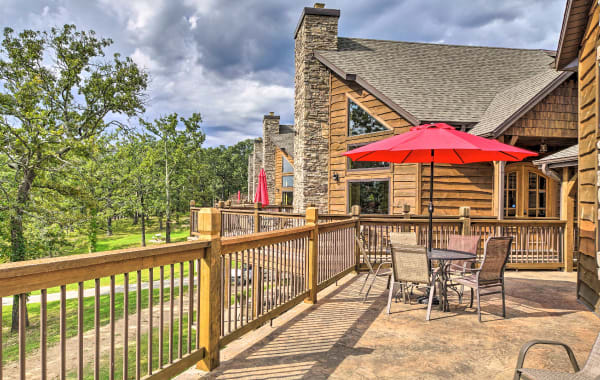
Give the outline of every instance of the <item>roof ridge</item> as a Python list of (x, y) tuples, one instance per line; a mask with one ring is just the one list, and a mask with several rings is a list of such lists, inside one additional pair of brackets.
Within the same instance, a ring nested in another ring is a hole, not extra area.
[(522, 48), (502, 47), (493, 46), (471, 45), (450, 44), (444, 43), (426, 42), (412, 41), (392, 40), (380, 39), (367, 38), (349, 37), (345, 37), (341, 36), (337, 38), (340, 39), (356, 40), (365, 41), (388, 42), (399, 43), (421, 45), (430, 45), (439, 46), (458, 47), (477, 48), (490, 49), (513, 50), (521, 51), (542, 52), (549, 54), (556, 54), (556, 50), (542, 49), (532, 49)]

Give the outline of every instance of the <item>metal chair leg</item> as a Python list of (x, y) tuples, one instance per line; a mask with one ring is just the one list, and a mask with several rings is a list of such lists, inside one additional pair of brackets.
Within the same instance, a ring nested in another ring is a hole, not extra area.
[(477, 295), (477, 306), (478, 318), (479, 322), (482, 322), (481, 318), (481, 314), (480, 297), (480, 291), (479, 286), (476, 291)]
[(393, 280), (390, 285), (389, 293), (388, 296), (387, 313), (389, 316), (391, 309), (391, 303), (393, 295), (395, 282)]
[(474, 292), (473, 288), (470, 288), (470, 303), (469, 308), (472, 308), (473, 306)]
[(366, 276), (362, 286), (359, 292), (359, 294), (363, 294), (362, 293), (367, 282), (369, 277), (371, 274), (371, 272), (369, 271)]
[(505, 299), (505, 288), (504, 283), (503, 281), (501, 286), (502, 290), (502, 314), (503, 318), (506, 318), (506, 314)]
[(428, 303), (426, 318), (426, 322), (430, 320), (431, 311), (433, 302), (433, 298), (435, 295), (435, 291), (436, 287), (435, 285), (435, 281), (431, 284), (430, 291)]

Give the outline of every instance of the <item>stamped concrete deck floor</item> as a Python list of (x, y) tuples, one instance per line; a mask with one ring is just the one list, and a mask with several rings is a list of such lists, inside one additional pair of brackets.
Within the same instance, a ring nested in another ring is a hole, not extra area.
[[(465, 305), (458, 305), (458, 299), (451, 299), (452, 313), (443, 313), (434, 308), (431, 321), (425, 322), (425, 305), (393, 303), (391, 316), (385, 313), (387, 297), (385, 279), (379, 280), (366, 303), (358, 294), (362, 278), (350, 275), (321, 294), (318, 305), (300, 305), (273, 321), (273, 326), (265, 325), (223, 349), (221, 367), (209, 374), (192, 369), (181, 375), (179, 379), (213, 378), (218, 379), (321, 379), (325, 378), (342, 379), (511, 379), (521, 344), (532, 339), (550, 339), (563, 341), (572, 346), (580, 366), (584, 363), (600, 328), (600, 320), (575, 300), (576, 274), (557, 272), (507, 272), (507, 319), (501, 319), (501, 303), (498, 295), (482, 298), (483, 323), (478, 323), (476, 312)], [(543, 368), (548, 367), (569, 370), (567, 355), (559, 348), (540, 347), (532, 350), (526, 361), (526, 366)]]

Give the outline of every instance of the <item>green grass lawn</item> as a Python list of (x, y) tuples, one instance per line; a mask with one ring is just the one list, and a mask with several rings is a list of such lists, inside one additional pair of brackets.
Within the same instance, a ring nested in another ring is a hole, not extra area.
[[(18, 332), (10, 332), (10, 326), (12, 307), (4, 306), (2, 312), (2, 317), (4, 322), (2, 330), (3, 354), (3, 363), (18, 360)], [(29, 304), (28, 309), (30, 325), (26, 330), (26, 352), (28, 353), (38, 349), (40, 344), (40, 304)], [(59, 342), (59, 316), (60, 304), (59, 300), (47, 303), (47, 346), (51, 347)], [(67, 338), (75, 336), (77, 332), (77, 299), (68, 299), (66, 303), (66, 334)], [(94, 329), (94, 297), (85, 297), (84, 302), (84, 332)], [(109, 315), (110, 305), (109, 295), (100, 296), (100, 325), (104, 326), (110, 323)], [(115, 298), (115, 321), (123, 318), (124, 302), (124, 293), (116, 293)], [(136, 314), (136, 292), (129, 292), (128, 310), (130, 315)], [(146, 310), (148, 306), (148, 289), (141, 291), (141, 304), (142, 310)], [(156, 306), (159, 301), (159, 289), (153, 289), (153, 302)], [(163, 301), (168, 302), (170, 296), (169, 291), (165, 291)], [(174, 294), (178, 296), (179, 288), (174, 287)], [(184, 291), (187, 295), (187, 286), (184, 286)]]
[[(107, 236), (104, 234), (99, 235), (97, 246), (99, 252), (136, 247), (141, 247), (141, 234), (139, 225), (133, 225), (131, 219), (122, 219), (113, 221), (113, 236)], [(69, 255), (87, 253), (87, 249), (85, 236), (80, 234), (74, 234), (68, 238), (73, 245), (70, 249), (65, 251), (65, 255)], [(148, 246), (165, 243), (150, 243), (155, 234), (160, 233), (163, 239), (165, 235), (164, 228), (161, 232), (158, 227), (158, 222), (156, 218), (151, 218), (147, 223), (146, 240)], [(185, 241), (189, 235), (189, 230), (187, 226), (175, 225), (171, 233), (171, 238), (172, 242), (178, 242)], [(124, 276), (121, 274), (115, 276), (115, 284), (118, 286), (124, 284)], [(100, 286), (110, 286), (110, 277), (100, 278)], [(95, 280), (84, 281), (84, 289), (94, 288)], [(142, 270), (142, 281), (147, 282), (149, 278), (149, 270)], [(67, 284), (67, 291), (78, 290), (78, 284)], [(59, 293), (60, 287), (48, 288), (48, 293)], [(136, 282), (135, 271), (130, 274), (130, 285)], [(170, 278), (170, 267), (165, 268), (165, 278)], [(175, 277), (179, 276), (180, 266), (175, 264)], [(159, 271), (156, 269), (153, 277), (155, 281), (159, 279)], [(186, 263), (184, 271), (184, 276), (188, 275), (188, 267)], [(30, 293), (34, 295), (38, 295), (42, 292), (40, 290)]]

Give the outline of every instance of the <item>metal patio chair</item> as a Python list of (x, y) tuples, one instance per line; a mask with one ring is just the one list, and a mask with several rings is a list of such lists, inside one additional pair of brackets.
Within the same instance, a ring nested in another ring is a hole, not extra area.
[(431, 310), (434, 294), (435, 296), (435, 277), (430, 276), (428, 260), (425, 246), (411, 246), (405, 245), (403, 246), (393, 245), (391, 249), (392, 253), (392, 266), (391, 279), (389, 289), (387, 309), (387, 314), (390, 314), (392, 298), (393, 298), (395, 285), (399, 284), (404, 300), (405, 304), (407, 296), (410, 304), (410, 296), (407, 288), (422, 285), (429, 289), (429, 298), (426, 317), (426, 321), (430, 319)]
[[(481, 322), (481, 313), (480, 300), (481, 296), (502, 293), (502, 314), (503, 318), (506, 316), (505, 303), (504, 271), (509, 257), (512, 241), (512, 237), (491, 237), (486, 240), (483, 259), (479, 268), (471, 270), (473, 274), (458, 278), (453, 281), (456, 283), (471, 288), (471, 299), (469, 308), (473, 306), (474, 291), (477, 297), (477, 310), (479, 322)], [(488, 292), (481, 295), (481, 289), (497, 288), (501, 287), (501, 291)]]
[(364, 239), (361, 233), (361, 236), (355, 235), (355, 240), (358, 247), (360, 251), (364, 262), (367, 266), (368, 270), (360, 290), (358, 294), (362, 294), (366, 284), (367, 284), (369, 277), (372, 277), (372, 280), (364, 295), (364, 300), (366, 300), (368, 296), (374, 282), (377, 277), (389, 276), (389, 270), (380, 271), (385, 264), (390, 264), (387, 262), (381, 262), (374, 268), (369, 259), (367, 252), (365, 248), (365, 243)]
[[(480, 235), (464, 235), (450, 234), (448, 240), (447, 249), (471, 253), (476, 255), (480, 239)], [(447, 265), (446, 271), (450, 274), (452, 281), (452, 277), (460, 276), (464, 276), (471, 271), (476, 260), (460, 260), (450, 261)], [(460, 285), (461, 289), (459, 290), (456, 284), (451, 281), (448, 287), (457, 293), (459, 299), (459, 303), (462, 303), (462, 299), (464, 292), (464, 285)]]
[[(563, 343), (555, 341), (539, 340), (535, 340), (528, 342), (521, 348), (517, 362), (514, 376), (514, 380), (524, 379), (529, 380), (600, 380), (600, 333), (594, 344), (583, 369), (580, 370), (572, 350), (569, 346)], [(531, 369), (522, 367), (528, 350), (535, 345), (549, 345), (562, 346), (566, 351), (574, 371), (574, 373), (567, 373), (544, 369)]]

